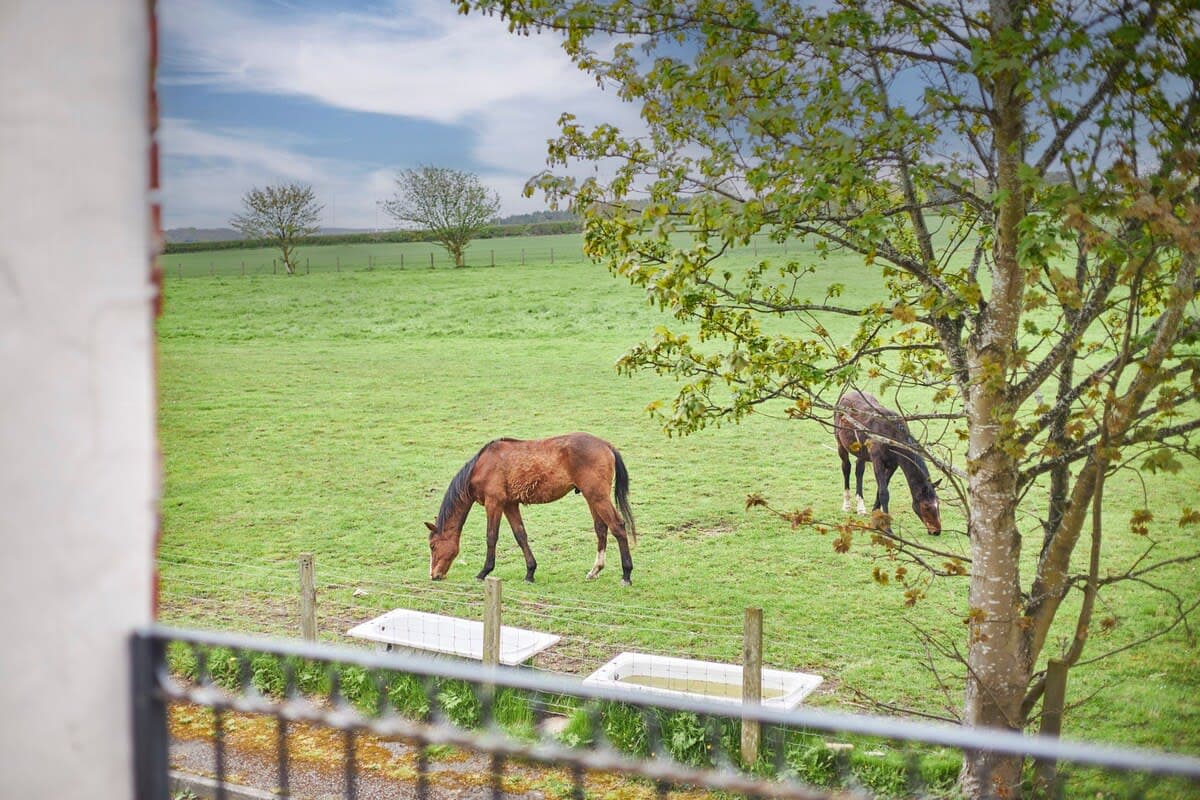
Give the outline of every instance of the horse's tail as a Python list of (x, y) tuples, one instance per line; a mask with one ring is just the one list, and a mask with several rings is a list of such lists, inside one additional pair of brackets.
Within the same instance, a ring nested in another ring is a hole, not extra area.
[(627, 470), (619, 451), (612, 447), (615, 463), (615, 498), (626, 527), (627, 536), (631, 547), (635, 546), (637, 541), (636, 526), (628, 498), (629, 479)]

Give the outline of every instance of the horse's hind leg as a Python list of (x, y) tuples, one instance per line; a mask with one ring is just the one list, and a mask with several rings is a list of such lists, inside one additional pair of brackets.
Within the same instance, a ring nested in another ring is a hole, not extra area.
[(594, 580), (604, 568), (606, 552), (608, 526), (595, 510), (592, 510), (592, 514), (594, 523), (594, 528), (597, 539), (597, 550), (594, 564), (591, 570), (587, 573), (586, 580)]
[(519, 507), (515, 504), (504, 507), (504, 513), (512, 530), (514, 537), (524, 556), (527, 569), (525, 578), (526, 582), (534, 582), (534, 574), (537, 567), (537, 563), (531, 551), (522, 518), (519, 512)]
[[(624, 522), (606, 494), (588, 500), (594, 516), (604, 522), (609, 530), (617, 540), (621, 558), (622, 568), (622, 582), (626, 585), (631, 585), (632, 560)], [(602, 554), (598, 551), (598, 560), (602, 561)]]

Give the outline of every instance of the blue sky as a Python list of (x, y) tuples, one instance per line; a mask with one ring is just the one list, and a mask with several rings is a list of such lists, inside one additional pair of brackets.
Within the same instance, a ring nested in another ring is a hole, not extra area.
[(391, 194), (396, 170), (425, 163), (474, 171), (501, 196), (503, 214), (543, 209), (543, 200), (520, 195), (525, 180), (545, 167), (546, 140), (555, 135), (558, 115), (569, 110), (585, 121), (636, 125), (636, 111), (572, 66), (553, 36), (514, 37), (497, 18), (458, 15), (451, 0), (396, 0), (358, 3), (280, 0), (160, 0), (160, 90), (164, 226), (225, 226), (248, 188), (278, 181), (310, 182), (325, 206), (323, 226), (392, 227), (392, 222), (378, 211), (377, 202)]

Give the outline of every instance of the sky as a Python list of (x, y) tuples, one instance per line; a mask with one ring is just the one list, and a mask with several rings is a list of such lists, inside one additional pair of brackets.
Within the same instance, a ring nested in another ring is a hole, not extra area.
[(377, 205), (393, 193), (396, 171), (425, 164), (471, 171), (501, 196), (501, 215), (546, 209), (542, 197), (522, 197), (524, 182), (546, 167), (546, 141), (556, 135), (558, 116), (568, 110), (584, 121), (636, 125), (637, 112), (572, 65), (554, 35), (516, 36), (496, 17), (458, 15), (452, 0), (384, 0), (356, 2), (313, 0), (159, 0), (160, 58), (158, 79), (161, 111), (160, 141), (164, 227), (225, 227), (249, 188), (280, 182), (310, 182), (324, 207), (323, 227), (388, 228), (396, 226)]

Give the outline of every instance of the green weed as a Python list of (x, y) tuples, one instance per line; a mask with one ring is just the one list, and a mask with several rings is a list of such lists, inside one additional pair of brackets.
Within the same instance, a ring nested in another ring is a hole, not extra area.
[(450, 680), (442, 683), (436, 695), (439, 706), (446, 718), (458, 726), (464, 728), (475, 728), (480, 724), (482, 716), (482, 704), (472, 685), (462, 681)]

